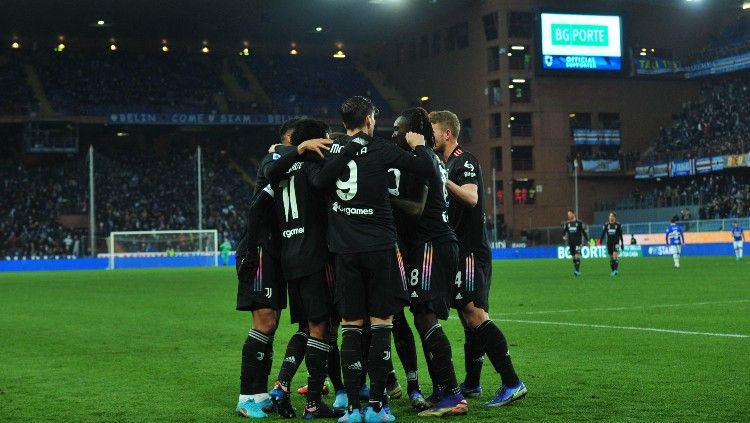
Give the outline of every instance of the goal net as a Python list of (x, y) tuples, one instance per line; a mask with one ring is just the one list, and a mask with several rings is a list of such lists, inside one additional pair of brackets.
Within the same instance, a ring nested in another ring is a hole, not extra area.
[(205, 266), (218, 266), (218, 234), (216, 230), (176, 230), (174, 231), (133, 231), (111, 232), (108, 240), (108, 249), (109, 269), (124, 268)]

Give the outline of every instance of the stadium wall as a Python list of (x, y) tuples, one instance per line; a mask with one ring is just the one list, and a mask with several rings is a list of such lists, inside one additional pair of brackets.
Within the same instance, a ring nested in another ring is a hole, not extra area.
[[(622, 133), (622, 152), (646, 151), (656, 137), (660, 126), (670, 126), (672, 114), (678, 111), (683, 103), (697, 95), (700, 82), (692, 81), (621, 77), (616, 78), (590, 77), (541, 77), (534, 74), (535, 47), (533, 38), (511, 38), (508, 33), (510, 12), (533, 12), (540, 7), (560, 7), (557, 1), (491, 1), (478, 2), (441, 18), (395, 32), (391, 40), (376, 50), (378, 56), (372, 60), (383, 64), (391, 80), (396, 81), (408, 97), (415, 100), (423, 96), (429, 97), (426, 107), (432, 110), (449, 109), (457, 113), (461, 120), (471, 119), (471, 142), (466, 137), (462, 142), (481, 162), (486, 188), (486, 210), (491, 217), (493, 190), (490, 183), (494, 148), (502, 150), (502, 170), (495, 174), (505, 193), (505, 204), (499, 205), (498, 216), (517, 237), (523, 228), (557, 225), (573, 202), (574, 194), (573, 176), (568, 172), (566, 159), (572, 145), (569, 120), (569, 113), (592, 113), (592, 127), (599, 128), (598, 113), (619, 113)], [(684, 7), (661, 7), (640, 2), (609, 2), (606, 10), (624, 15), (626, 50), (637, 46), (671, 49), (678, 58), (705, 45), (708, 35), (732, 18), (724, 11), (692, 11)], [(620, 173), (618, 177), (587, 177), (579, 180), (581, 219), (592, 221), (594, 201), (613, 201), (632, 191), (635, 185), (632, 174)], [(510, 70), (508, 57), (500, 57), (499, 71), (488, 71), (488, 48), (509, 49), (511, 45), (524, 45), (531, 51), (532, 65), (529, 70)], [(468, 47), (445, 52), (444, 44), (437, 55), (432, 53), (433, 37), (462, 22), (468, 22)], [(534, 205), (517, 205), (510, 201), (512, 180), (530, 178), (543, 187)], [(512, 170), (511, 149), (516, 146), (533, 146), (533, 171)], [(531, 101), (527, 103), (511, 103), (508, 85), (512, 78), (523, 78), (530, 81)], [(532, 112), (532, 137), (511, 136), (511, 113)], [(497, 11), (499, 38), (486, 41), (482, 20), (483, 16)], [(500, 80), (502, 99), (500, 106), (490, 106), (488, 99), (488, 81)], [(601, 1), (580, 1), (568, 9), (585, 13), (601, 11)], [(490, 137), (491, 117), (497, 113), (501, 116), (501, 136)], [(431, 49), (427, 58), (419, 54), (420, 41), (426, 34)], [(418, 51), (414, 58), (409, 58), (408, 51), (414, 43)]]

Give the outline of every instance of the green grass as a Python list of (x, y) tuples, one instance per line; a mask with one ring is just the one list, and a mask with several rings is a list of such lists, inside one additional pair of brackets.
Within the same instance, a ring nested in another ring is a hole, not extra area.
[[(515, 364), (530, 391), (526, 399), (514, 406), (488, 410), (478, 401), (470, 401), (470, 416), (462, 421), (747, 421), (750, 398), (750, 338), (673, 333), (586, 326), (566, 326), (531, 322), (561, 322), (713, 333), (750, 335), (750, 262), (736, 263), (733, 258), (687, 258), (679, 272), (672, 269), (671, 259), (623, 259), (620, 277), (610, 279), (607, 260), (583, 261), (584, 277), (573, 279), (569, 260), (504, 261), (495, 263), (491, 313), (508, 338)], [(240, 351), (251, 320), (249, 314), (233, 311), (236, 282), (230, 269), (191, 269), (0, 274), (0, 421), (198, 421), (239, 421), (233, 414), (238, 392)], [(463, 373), (462, 329), (454, 318), (446, 323), (460, 380)], [(483, 372), (484, 401), (499, 383), (487, 360)], [(276, 351), (282, 351), (293, 329), (285, 316), (276, 339)], [(416, 421), (403, 399), (393, 403), (398, 421)], [(427, 373), (422, 371), (423, 389), (429, 392)], [(304, 385), (302, 368), (293, 385)], [(399, 361), (395, 360), (399, 377), (404, 381)], [(295, 395), (295, 406), (302, 406), (302, 400)]]

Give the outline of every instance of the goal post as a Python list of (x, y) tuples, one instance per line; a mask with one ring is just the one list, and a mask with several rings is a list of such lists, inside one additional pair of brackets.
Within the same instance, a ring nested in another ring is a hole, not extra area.
[(156, 267), (213, 266), (218, 266), (218, 230), (165, 230), (163, 231), (117, 231), (111, 232), (107, 240), (108, 250), (108, 269), (125, 268)]

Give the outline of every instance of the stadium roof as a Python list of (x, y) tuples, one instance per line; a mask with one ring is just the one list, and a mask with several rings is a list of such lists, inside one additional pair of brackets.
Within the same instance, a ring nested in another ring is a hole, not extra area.
[[(62, 34), (70, 37), (135, 39), (204, 40), (235, 42), (242, 40), (267, 42), (360, 43), (382, 38), (384, 34), (393, 33), (408, 26), (415, 27), (428, 20), (447, 15), (478, 0), (207, 0), (79, 0), (71, 1), (49, 0), (25, 0), (6, 3), (0, 15), (0, 26), (11, 33), (0, 34), (6, 40), (15, 35), (22, 37), (52, 37)], [(742, 0), (601, 0), (602, 7), (616, 7), (625, 3), (635, 3), (697, 9), (741, 6)], [(575, 7), (576, 1), (568, 0), (555, 3), (560, 7)]]
[(0, 27), (20, 36), (52, 36), (109, 37), (151, 39), (163, 38), (185, 40), (202, 38), (214, 41), (243, 39), (270, 42), (277, 41), (364, 42), (388, 32), (396, 25), (415, 24), (467, 5), (472, 0), (213, 0), (132, 0), (128, 1), (106, 0), (82, 0), (70, 1), (48, 0), (25, 0), (5, 4), (0, 15)]

